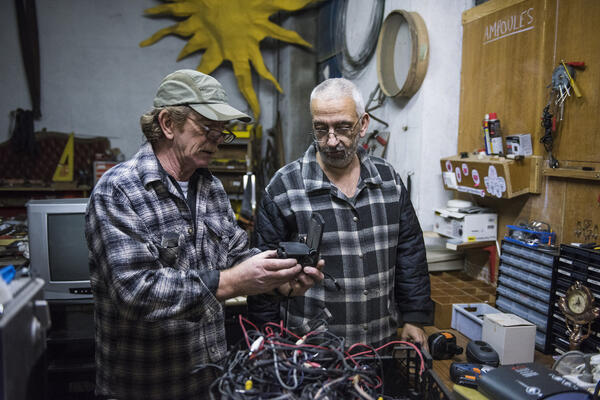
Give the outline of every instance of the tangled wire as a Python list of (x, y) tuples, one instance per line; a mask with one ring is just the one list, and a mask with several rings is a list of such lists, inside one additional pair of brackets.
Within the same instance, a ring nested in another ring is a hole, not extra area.
[[(301, 337), (288, 330), (281, 324), (267, 323), (262, 333), (254, 324), (239, 315), (239, 320), (245, 337), (229, 354), (223, 365), (202, 365), (197, 368), (213, 367), (220, 370), (221, 376), (212, 383), (210, 390), (211, 398), (242, 399), (369, 399), (388, 400), (397, 398), (386, 394), (383, 378), (387, 369), (396, 363), (394, 356), (382, 354), (384, 349), (390, 353), (411, 351), (419, 357), (415, 373), (422, 374), (425, 369), (423, 357), (418, 348), (410, 342), (392, 341), (378, 348), (374, 348), (364, 344), (354, 344), (346, 350), (344, 339), (329, 332), (321, 326)], [(247, 330), (245, 324), (253, 328)]]

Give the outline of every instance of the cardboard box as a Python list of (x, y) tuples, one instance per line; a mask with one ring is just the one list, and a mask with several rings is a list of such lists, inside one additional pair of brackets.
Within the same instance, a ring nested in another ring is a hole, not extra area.
[(488, 343), (492, 348), (498, 352), (501, 365), (509, 365), (519, 363), (526, 363), (533, 362), (534, 358), (536, 327), (534, 324), (516, 315), (508, 313), (497, 313), (493, 314), (485, 314), (484, 317), (482, 333), (482, 340)]
[(439, 208), (435, 210), (434, 223), (434, 231), (444, 236), (456, 239), (460, 239), (462, 242), (466, 242), (490, 240), (496, 240), (497, 236), (497, 214), (493, 213), (483, 213), (469, 214), (451, 210)]
[(506, 136), (506, 154), (509, 155), (511, 154), (516, 155), (530, 156), (533, 154), (531, 138), (531, 134), (518, 134)]

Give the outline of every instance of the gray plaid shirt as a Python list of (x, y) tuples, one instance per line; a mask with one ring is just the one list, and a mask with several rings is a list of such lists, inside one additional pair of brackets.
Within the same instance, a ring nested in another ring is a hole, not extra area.
[(187, 201), (159, 164), (150, 144), (146, 143), (131, 160), (117, 165), (104, 174), (94, 189), (88, 206), (86, 235), (90, 252), (90, 272), (95, 304), (97, 385), (96, 393), (122, 399), (193, 399), (208, 388), (212, 375), (207, 373), (191, 374), (194, 367), (201, 363), (217, 362), (226, 355), (223, 305), (214, 296), (218, 283), (218, 270), (227, 268), (258, 252), (247, 248), (247, 235), (237, 226), (229, 200), (219, 180), (205, 170), (198, 170), (190, 182)]
[[(353, 198), (349, 198), (329, 181), (316, 161), (316, 147), (310, 146), (303, 157), (279, 170), (266, 188), (257, 217), (258, 246), (262, 248), (274, 248), (279, 241), (294, 240), (296, 234), (306, 234), (311, 212), (319, 212), (325, 221), (320, 255), (326, 262), (324, 270), (335, 278), (342, 289), (338, 291), (330, 279), (309, 289), (304, 297), (290, 298), (289, 303), (288, 326), (299, 331), (325, 307), (333, 314), (328, 327), (334, 334), (345, 337), (347, 346), (356, 343), (380, 344), (395, 336), (400, 322), (429, 322), (433, 308), (430, 298), (430, 286), (422, 232), (405, 188), (399, 176), (389, 164), (380, 158), (370, 157), (359, 147), (361, 170), (357, 189)], [(260, 316), (256, 320), (273, 320), (268, 298), (259, 296), (249, 299), (250, 316)], [(285, 317), (286, 301), (281, 301), (279, 318)]]

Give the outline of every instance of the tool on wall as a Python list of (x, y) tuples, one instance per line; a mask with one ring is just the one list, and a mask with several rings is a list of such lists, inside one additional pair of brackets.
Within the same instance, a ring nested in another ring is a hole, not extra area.
[(388, 131), (381, 132), (377, 130), (373, 130), (375, 131), (368, 133), (365, 137), (360, 140), (361, 146), (366, 150), (368, 154), (378, 157), (383, 157), (389, 140), (390, 132)]
[(383, 106), (384, 103), (387, 98), (385, 94), (382, 90), (378, 82), (375, 88), (370, 94), (367, 102), (365, 108), (365, 112), (374, 120), (384, 125), (386, 128), (389, 127), (389, 124), (383, 120), (373, 115), (371, 112)]
[(550, 168), (559, 168), (559, 161), (552, 155), (553, 144), (557, 130), (557, 123), (563, 120), (565, 102), (571, 95), (571, 88), (577, 98), (582, 98), (582, 93), (575, 81), (575, 69), (585, 69), (585, 63), (581, 61), (573, 62), (566, 62), (561, 60), (560, 64), (553, 70), (551, 82), (548, 88), (550, 89), (548, 102), (543, 111), (541, 119), (541, 124), (544, 129), (544, 133), (540, 140), (548, 154)]

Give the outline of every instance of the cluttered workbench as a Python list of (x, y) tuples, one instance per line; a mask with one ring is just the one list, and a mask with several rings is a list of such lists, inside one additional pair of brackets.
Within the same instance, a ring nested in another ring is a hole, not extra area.
[[(467, 358), (464, 351), (460, 354), (456, 355), (450, 359), (442, 360), (433, 360), (433, 364), (432, 369), (439, 378), (442, 384), (452, 392), (455, 384), (450, 377), (450, 367), (453, 362), (458, 362), (467, 363)], [(534, 356), (534, 362), (541, 364), (549, 368), (553, 366), (554, 360), (552, 356), (535, 351)], [(452, 333), (456, 338), (456, 344), (464, 350), (470, 340), (458, 331), (451, 329), (444, 329), (443, 331)], [(441, 330), (434, 326), (425, 326), (424, 329), (428, 336), (443, 330)], [(456, 394), (451, 395), (456, 398)]]

